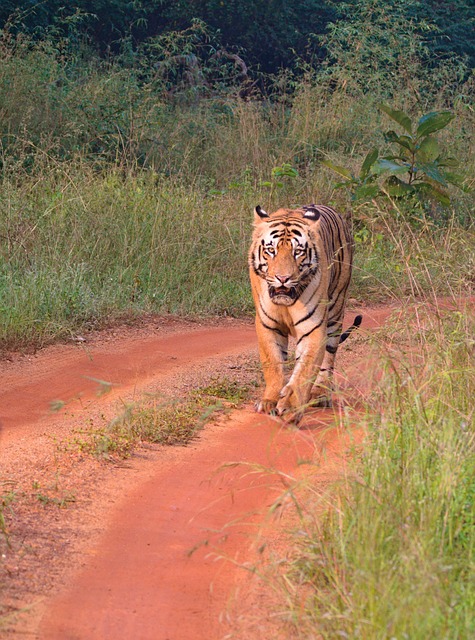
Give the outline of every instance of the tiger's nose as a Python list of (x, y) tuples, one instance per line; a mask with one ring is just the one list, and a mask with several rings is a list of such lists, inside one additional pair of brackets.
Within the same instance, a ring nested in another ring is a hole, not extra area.
[(277, 275), (276, 273), (275, 278), (283, 285), (289, 280), (290, 276), (286, 275)]

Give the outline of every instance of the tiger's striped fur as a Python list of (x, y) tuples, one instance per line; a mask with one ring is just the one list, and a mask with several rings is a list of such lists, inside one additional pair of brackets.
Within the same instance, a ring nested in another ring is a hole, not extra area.
[[(297, 209), (280, 209), (269, 215), (258, 206), (255, 210), (254, 231), (249, 254), (249, 266), (252, 291), (256, 309), (256, 327), (260, 355), (266, 386), (263, 398), (256, 407), (259, 412), (267, 413), (288, 414), (290, 418), (298, 418), (312, 395), (322, 406), (331, 406), (331, 379), (338, 346), (361, 321), (361, 316), (357, 317), (353, 325), (342, 336), (342, 324), (352, 270), (353, 240), (349, 225), (333, 208), (313, 204)], [(296, 338), (295, 366), (288, 382), (284, 380), (284, 366), (287, 356), (289, 335)]]

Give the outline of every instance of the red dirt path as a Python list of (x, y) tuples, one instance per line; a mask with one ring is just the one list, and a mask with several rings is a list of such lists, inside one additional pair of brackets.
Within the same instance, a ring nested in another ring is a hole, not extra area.
[[(240, 584), (246, 591), (245, 572), (236, 566), (254, 560), (250, 547), (254, 535), (273, 501), (284, 490), (286, 474), (295, 475), (300, 463), (313, 455), (316, 441), (327, 450), (321, 473), (325, 481), (340, 474), (346, 446), (345, 435), (327, 427), (334, 417), (331, 411), (319, 411), (300, 431), (285, 427), (281, 422), (244, 409), (218, 425), (204, 430), (198, 441), (186, 448), (160, 450), (154, 459), (156, 467), (117, 487), (118, 501), (104, 510), (101, 536), (83, 540), (80, 566), (70, 571), (64, 583), (44, 595), (41, 619), (23, 633), (22, 626), (10, 625), (4, 638), (34, 637), (40, 640), (208, 640), (226, 637), (251, 639), (219, 621)], [(33, 443), (45, 432), (54, 433), (55, 425), (67, 430), (87, 417), (94, 408), (112, 407), (114, 403), (157, 388), (175, 374), (184, 374), (190, 367), (210, 368), (218, 358), (233, 358), (256, 349), (253, 325), (231, 322), (211, 327), (173, 325), (143, 331), (138, 335), (126, 331), (117, 339), (83, 345), (53, 347), (4, 369), (0, 394), (0, 415), (2, 435), (0, 462), (5, 470), (19, 442)], [(390, 312), (386, 310), (364, 311), (366, 327), (378, 325)], [(67, 401), (67, 412), (52, 417), (48, 404), (58, 400)], [(112, 384), (112, 392), (97, 398), (98, 379)]]
[(206, 448), (187, 449), (173, 467), (158, 470), (154, 478), (129, 495), (126, 503), (117, 510), (108, 530), (85, 568), (68, 590), (53, 601), (42, 626), (41, 638), (125, 639), (130, 638), (177, 640), (183, 638), (208, 640), (219, 637), (219, 615), (231, 593), (236, 578), (233, 563), (216, 560), (221, 554), (238, 563), (245, 560), (250, 525), (256, 522), (256, 513), (268, 507), (276, 491), (283, 488), (275, 475), (255, 473), (241, 465), (216, 473), (223, 462), (233, 460), (253, 464), (262, 463), (289, 472), (297, 465), (297, 459), (311, 455), (311, 444), (305, 437), (282, 430), (269, 420), (256, 419), (243, 412), (222, 430)]

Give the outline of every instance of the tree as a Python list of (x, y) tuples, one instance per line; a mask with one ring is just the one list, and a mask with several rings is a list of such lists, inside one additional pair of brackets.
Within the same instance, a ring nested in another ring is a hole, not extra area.
[(412, 11), (415, 17), (430, 21), (438, 28), (428, 39), (428, 45), (431, 52), (438, 58), (442, 57), (461, 56), (467, 58), (469, 67), (475, 67), (475, 3), (471, 0), (452, 0), (448, 2), (441, 0), (427, 0), (418, 4)]

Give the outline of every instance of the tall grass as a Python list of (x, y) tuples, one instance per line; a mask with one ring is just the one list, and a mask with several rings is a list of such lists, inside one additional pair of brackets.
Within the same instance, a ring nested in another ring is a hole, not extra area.
[(353, 286), (360, 298), (368, 300), (392, 300), (398, 302), (410, 299), (424, 299), (429, 295), (435, 298), (439, 296), (462, 297), (474, 291), (475, 281), (475, 237), (472, 230), (462, 227), (453, 212), (441, 225), (426, 217), (413, 219), (410, 211), (400, 209), (394, 202), (391, 210), (366, 205), (364, 214), (365, 224), (357, 227), (355, 232), (356, 252)]
[(448, 309), (429, 303), (419, 305), (416, 314), (391, 325), (398, 342), (388, 351), (387, 346), (381, 349), (381, 377), (371, 399), (371, 407), (363, 421), (367, 435), (359, 459), (354, 461), (354, 479), (349, 479), (344, 489), (336, 490), (335, 507), (329, 510), (323, 521), (311, 517), (300, 531), (298, 570), (294, 569), (293, 580), (311, 585), (311, 596), (298, 623), (307, 638), (421, 638), (472, 638), (475, 632), (475, 483), (473, 471), (475, 463), (475, 412), (473, 402), (475, 391), (475, 317), (472, 309), (462, 306)]
[[(256, 203), (265, 201), (271, 194), (263, 187), (242, 185), (216, 194), (199, 187), (190, 188), (147, 171), (125, 178), (118, 170), (96, 173), (89, 166), (51, 163), (40, 178), (24, 176), (24, 181), (3, 178), (0, 208), (0, 344), (13, 346), (27, 343), (40, 345), (77, 331), (100, 326), (117, 318), (146, 312), (192, 314), (220, 314), (239, 315), (251, 313), (252, 305), (248, 284), (246, 256), (249, 241), (251, 212)], [(473, 233), (453, 225), (448, 228), (421, 227), (412, 239), (406, 230), (404, 243), (399, 234), (403, 221), (395, 232), (394, 221), (382, 212), (372, 227), (368, 224), (356, 233), (357, 244), (353, 296), (363, 300), (378, 300), (407, 295), (417, 295), (431, 286), (436, 294), (466, 290), (473, 285)], [(304, 202), (315, 199), (311, 191), (273, 195), (273, 197)], [(410, 263), (414, 277), (408, 277), (405, 263)]]
[(246, 300), (247, 283), (243, 266), (248, 229), (243, 215), (236, 216), (232, 199), (222, 196), (218, 202), (196, 190), (186, 189), (169, 181), (162, 183), (149, 173), (125, 180), (115, 172), (96, 175), (85, 169), (81, 172), (59, 176), (54, 172), (20, 186), (4, 183), (0, 230), (3, 259), (0, 269), (0, 309), (1, 321), (0, 340), (26, 341), (51, 337), (121, 314), (151, 311), (166, 313), (244, 313), (249, 307)]

